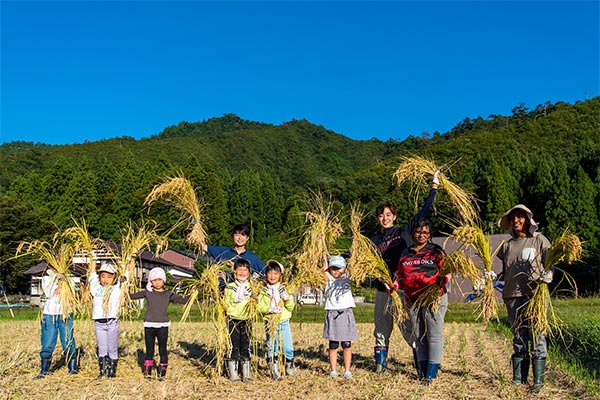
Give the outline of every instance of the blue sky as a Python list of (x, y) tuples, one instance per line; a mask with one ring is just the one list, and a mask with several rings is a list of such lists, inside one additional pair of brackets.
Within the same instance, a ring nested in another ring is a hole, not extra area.
[(303, 118), (354, 139), (400, 139), (425, 132), (446, 132), (466, 117), (509, 115), (512, 108), (524, 102), (530, 109), (547, 101), (572, 103), (600, 95), (600, 2), (554, 1), (510, 2), (473, 1), (369, 2), (248, 2), (69, 1), (53, 2), (1, 1), (1, 100), (0, 142), (19, 140), (56, 144), (80, 143), (119, 136), (148, 137), (182, 121), (195, 122), (232, 112), (246, 119), (276, 124)]

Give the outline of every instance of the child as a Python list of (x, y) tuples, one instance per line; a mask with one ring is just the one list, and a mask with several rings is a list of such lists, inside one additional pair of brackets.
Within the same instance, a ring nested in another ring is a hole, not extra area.
[(232, 346), (231, 352), (227, 358), (227, 368), (229, 375), (231, 381), (239, 381), (238, 370), (238, 362), (241, 363), (242, 375), (243, 381), (252, 381), (250, 359), (251, 323), (248, 308), (251, 293), (250, 282), (250, 278), (251, 270), (249, 261), (240, 258), (235, 261), (233, 266), (234, 272), (234, 282), (229, 283), (225, 288), (224, 297), (224, 301), (228, 318), (228, 329)]
[[(281, 285), (281, 281), (284, 268), (280, 263), (274, 260), (268, 260), (265, 271), (266, 287), (262, 288), (258, 295), (258, 312), (264, 315), (265, 323), (267, 355), (267, 362), (273, 379), (277, 381), (280, 377), (277, 361), (279, 349), (279, 337), (281, 337), (281, 344), (286, 360), (286, 374), (290, 376), (294, 376), (294, 352), (290, 326), (290, 320), (294, 306), (294, 300)], [(276, 332), (270, 332), (269, 322), (273, 318), (277, 318), (276, 329), (271, 328)]]
[(90, 292), (93, 297), (92, 319), (94, 323), (98, 349), (99, 368), (100, 372), (98, 378), (106, 377), (111, 378), (116, 377), (116, 372), (118, 357), (118, 341), (119, 331), (118, 312), (121, 290), (119, 281), (115, 282), (115, 277), (116, 269), (113, 265), (107, 264), (103, 264), (96, 273), (91, 273), (89, 281)]
[(343, 350), (344, 374), (345, 379), (352, 379), (352, 374), (350, 370), (352, 358), (351, 341), (358, 340), (358, 335), (355, 320), (352, 309), (355, 305), (350, 285), (350, 280), (346, 273), (346, 264), (345, 259), (341, 256), (332, 256), (329, 261), (329, 265), (326, 270), (328, 279), (325, 290), (325, 305), (326, 315), (324, 329), (323, 338), (329, 340), (329, 357), (331, 369), (330, 376), (337, 377), (337, 354), (340, 344)]
[(42, 289), (46, 298), (41, 321), (41, 349), (40, 353), (41, 361), (41, 370), (36, 379), (44, 378), (48, 372), (50, 367), (52, 354), (56, 345), (57, 338), (60, 334), (60, 339), (67, 365), (69, 374), (77, 374), (77, 351), (74, 337), (73, 320), (72, 312), (67, 318), (63, 318), (63, 311), (60, 299), (59, 279), (69, 279), (59, 272), (48, 262), (46, 274), (42, 279)]
[(154, 364), (154, 357), (155, 341), (158, 341), (160, 361), (157, 370), (157, 377), (162, 378), (165, 376), (168, 365), (168, 354), (167, 350), (168, 328), (170, 325), (170, 320), (167, 314), (167, 308), (170, 302), (174, 302), (184, 304), (188, 301), (189, 297), (182, 297), (169, 290), (165, 290), (166, 275), (163, 269), (158, 266), (149, 271), (148, 282), (146, 289), (130, 295), (130, 299), (138, 299), (145, 298), (147, 302), (147, 308), (144, 317), (144, 328), (146, 352), (144, 363), (144, 374), (146, 378), (150, 378)]

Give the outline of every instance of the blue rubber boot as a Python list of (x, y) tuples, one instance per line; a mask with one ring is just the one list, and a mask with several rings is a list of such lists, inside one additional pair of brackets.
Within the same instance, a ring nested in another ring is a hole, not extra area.
[(49, 358), (41, 358), (41, 368), (40, 373), (34, 378), (37, 379), (41, 379), (45, 377), (48, 373), (51, 363), (51, 359)]
[(387, 368), (387, 360), (388, 348), (379, 346), (375, 348), (376, 373), (380, 374), (385, 372)]
[(425, 379), (422, 381), (422, 385), (426, 386), (430, 384), (432, 380), (437, 378), (437, 374), (439, 369), (440, 364), (436, 364), (429, 362), (427, 364), (427, 370), (425, 375)]

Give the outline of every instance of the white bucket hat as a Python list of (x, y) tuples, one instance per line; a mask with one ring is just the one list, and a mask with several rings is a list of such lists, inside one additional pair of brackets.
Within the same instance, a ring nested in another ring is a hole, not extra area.
[(116, 273), (116, 269), (114, 265), (110, 264), (102, 264), (98, 271), (98, 273), (105, 272), (112, 274), (114, 274)]
[(280, 270), (281, 273), (283, 274), (285, 270), (283, 265), (279, 262), (273, 259), (271, 259), (267, 261), (265, 265), (268, 267), (270, 264), (274, 264), (278, 266)]
[(534, 221), (532, 212), (529, 208), (522, 204), (517, 204), (501, 216), (498, 221), (498, 226), (506, 232), (511, 233), (512, 229), (512, 225), (510, 219), (510, 214), (516, 210), (520, 210), (526, 213), (529, 223), (529, 232), (533, 235), (538, 229), (538, 224)]

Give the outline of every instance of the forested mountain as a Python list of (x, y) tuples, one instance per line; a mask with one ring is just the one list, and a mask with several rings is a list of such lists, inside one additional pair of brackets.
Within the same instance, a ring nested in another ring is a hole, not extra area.
[[(491, 232), (498, 215), (520, 201), (532, 208), (545, 234), (551, 238), (568, 224), (586, 241), (588, 260), (598, 271), (598, 238), (600, 234), (599, 200), (600, 184), (600, 97), (573, 105), (562, 103), (540, 105), (530, 112), (523, 104), (513, 108), (511, 116), (492, 115), (487, 118), (465, 119), (447, 133), (424, 134), (401, 141), (353, 140), (304, 120), (293, 120), (278, 126), (245, 120), (231, 114), (197, 123), (183, 122), (147, 139), (137, 140), (127, 137), (63, 146), (15, 142), (0, 146), (0, 257), (2, 261), (2, 278), (12, 291), (24, 288), (20, 273), (27, 265), (27, 260), (8, 261), (19, 241), (28, 238), (47, 238), (57, 230), (72, 226), (72, 218), (85, 218), (93, 234), (117, 241), (127, 221), (153, 218), (166, 228), (176, 220), (171, 209), (156, 207), (149, 216), (143, 208), (143, 200), (153, 186), (164, 177), (181, 171), (191, 180), (206, 205), (204, 219), (211, 243), (228, 243), (228, 227), (237, 222), (249, 222), (253, 228), (253, 246), (263, 258), (285, 256), (293, 247), (302, 222), (303, 194), (318, 191), (331, 195), (337, 206), (347, 212), (351, 203), (358, 201), (369, 211), (383, 200), (391, 200), (399, 206), (399, 221), (405, 221), (416, 210), (415, 200), (410, 185), (396, 188), (390, 179), (402, 156), (415, 153), (432, 158), (439, 164), (450, 164), (449, 178), (478, 195), (484, 228)], [(444, 194), (440, 193), (435, 203), (440, 216), (450, 213)], [(448, 229), (444, 220), (433, 215), (434, 224), (443, 232)], [(364, 220), (366, 232), (373, 228), (371, 215)], [(179, 235), (174, 235), (174, 245), (184, 247)]]

